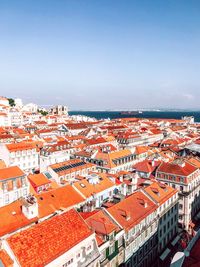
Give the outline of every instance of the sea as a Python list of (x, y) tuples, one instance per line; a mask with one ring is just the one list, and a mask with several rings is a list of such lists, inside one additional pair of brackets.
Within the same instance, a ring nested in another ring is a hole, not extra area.
[(82, 115), (95, 118), (98, 119), (111, 119), (131, 117), (142, 118), (163, 118), (168, 119), (166, 118), (173, 119), (180, 119), (184, 116), (193, 116), (195, 121), (196, 122), (200, 122), (200, 111), (144, 111), (141, 113), (136, 114), (132, 115), (128, 114), (128, 115), (123, 114), (122, 116), (121, 111), (69, 111), (69, 115)]

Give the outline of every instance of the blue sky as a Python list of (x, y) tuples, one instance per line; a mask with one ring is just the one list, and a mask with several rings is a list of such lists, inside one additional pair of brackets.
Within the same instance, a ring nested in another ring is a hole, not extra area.
[(22, 1), (0, 0), (0, 95), (22, 98), (26, 102), (35, 102), (41, 105), (66, 104), (72, 109), (92, 109), (151, 108), (155, 107), (172, 108), (200, 108), (200, 0), (194, 0), (100, 0), (26, 0)]

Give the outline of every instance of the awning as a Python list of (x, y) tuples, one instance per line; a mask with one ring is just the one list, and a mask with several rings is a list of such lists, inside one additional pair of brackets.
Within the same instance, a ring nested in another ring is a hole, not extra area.
[(160, 257), (160, 258), (163, 262), (167, 256), (168, 256), (171, 251), (171, 250), (167, 248), (162, 254)]
[(180, 236), (178, 236), (170, 243), (174, 246), (175, 246), (180, 239)]

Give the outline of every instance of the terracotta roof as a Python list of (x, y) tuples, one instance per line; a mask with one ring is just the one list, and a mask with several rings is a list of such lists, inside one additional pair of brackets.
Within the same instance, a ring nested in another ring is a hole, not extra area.
[(143, 193), (139, 191), (137, 191), (125, 199), (118, 203), (112, 206), (107, 209), (108, 211), (124, 229), (128, 231), (130, 229), (141, 222), (146, 217), (157, 209), (157, 205), (152, 201)]
[(127, 156), (132, 155), (131, 151), (127, 149), (123, 149), (125, 150), (121, 150), (108, 153), (98, 152), (96, 156), (94, 157), (97, 159), (102, 160), (106, 162), (104, 165), (104, 166), (108, 168), (112, 168), (116, 167), (116, 164), (112, 161), (114, 160), (122, 158)]
[(19, 177), (25, 175), (25, 173), (17, 166), (12, 166), (10, 167), (5, 168), (1, 169), (0, 170), (0, 181), (3, 180), (9, 179), (12, 178)]
[(51, 181), (49, 181), (49, 180), (44, 174), (40, 173), (38, 174), (30, 174), (28, 177), (29, 180), (32, 185), (37, 187), (51, 183)]
[(136, 155), (137, 154), (141, 154), (145, 153), (150, 149), (147, 147), (141, 146), (137, 146), (135, 150)]
[(30, 220), (28, 220), (22, 212), (21, 205), (22, 207), (22, 203), (21, 199), (10, 204), (0, 208), (0, 236), (13, 232), (38, 220), (38, 219), (36, 216), (34, 219)]
[(7, 149), (11, 152), (16, 151), (28, 150), (36, 148), (36, 144), (31, 142), (19, 142), (21, 143), (16, 143), (8, 144), (6, 145)]
[(88, 237), (93, 233), (78, 213), (73, 209), (69, 211), (62, 214), (49, 219), (19, 233), (15, 234), (7, 239), (10, 246), (22, 267), (41, 267), (47, 265), (60, 256)]
[(0, 250), (0, 264), (1, 262), (3, 263), (3, 267), (12, 267), (14, 263), (13, 261), (10, 257), (5, 250)]
[(155, 170), (156, 166), (160, 163), (158, 162), (153, 162), (152, 164), (152, 162), (148, 160), (144, 160), (144, 161), (138, 163), (133, 166), (134, 169), (136, 169), (136, 171), (140, 172), (151, 173)]
[(106, 175), (107, 174), (99, 173), (95, 175), (98, 175), (99, 177), (99, 181), (97, 184), (93, 184), (88, 181), (88, 179), (84, 179), (80, 181), (74, 183), (73, 186), (83, 195), (87, 198), (93, 195), (94, 194), (101, 192), (105, 190), (114, 186), (116, 184), (110, 180)]
[(64, 209), (68, 209), (76, 206), (76, 205), (81, 203), (85, 201), (85, 200), (71, 185), (67, 185), (51, 190), (52, 191), (43, 192), (34, 196), (37, 198), (39, 209), (39, 218), (44, 217), (49, 215), (53, 213), (58, 210)]
[(156, 181), (155, 180), (152, 184), (144, 188), (144, 191), (153, 198), (156, 202), (160, 204), (160, 205), (166, 201), (170, 198), (177, 193), (177, 190), (163, 183), (160, 183)]
[(170, 163), (166, 163), (164, 162), (158, 167), (157, 171), (159, 172), (171, 174), (185, 176), (187, 176), (191, 174), (197, 170), (197, 167), (185, 161), (184, 164), (186, 164), (182, 166), (178, 164), (173, 163), (175, 162)]
[(200, 168), (200, 158), (190, 157), (192, 158), (187, 159), (188, 162), (196, 167)]
[[(92, 214), (85, 219), (85, 220), (87, 223), (91, 228), (97, 235), (107, 235), (115, 231), (118, 232), (120, 229), (118, 225), (112, 221), (110, 217), (101, 210), (98, 210), (96, 213)], [(83, 212), (81, 215), (81, 217), (83, 213), (84, 214)]]

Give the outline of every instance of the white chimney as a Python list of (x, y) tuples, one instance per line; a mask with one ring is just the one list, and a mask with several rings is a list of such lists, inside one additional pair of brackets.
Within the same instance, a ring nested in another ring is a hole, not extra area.
[(37, 200), (34, 196), (30, 195), (28, 195), (23, 201), (22, 207), (22, 211), (25, 216), (29, 219), (31, 220), (32, 219), (36, 217), (38, 217), (38, 205)]

